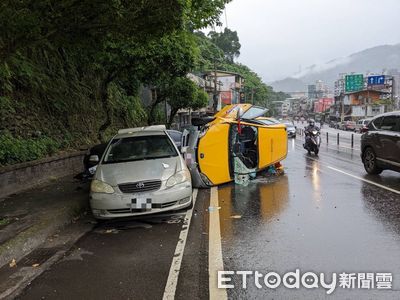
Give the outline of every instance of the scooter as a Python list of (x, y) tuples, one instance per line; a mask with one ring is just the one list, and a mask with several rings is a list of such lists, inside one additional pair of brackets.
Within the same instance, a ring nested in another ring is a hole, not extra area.
[(314, 155), (318, 155), (321, 142), (320, 131), (315, 129), (311, 131), (306, 133), (306, 141), (304, 145), (303, 146), (308, 152), (309, 156), (313, 151), (316, 154)]

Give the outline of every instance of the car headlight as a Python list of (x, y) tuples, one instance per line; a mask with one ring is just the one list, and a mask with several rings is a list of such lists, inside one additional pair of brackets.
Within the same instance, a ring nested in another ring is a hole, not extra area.
[(102, 181), (98, 180), (93, 180), (91, 184), (91, 192), (96, 193), (105, 193), (110, 194), (114, 193), (114, 190), (112, 186)]
[(187, 170), (183, 170), (178, 172), (173, 175), (167, 180), (166, 185), (167, 187), (171, 187), (177, 184), (182, 183), (186, 181), (190, 180), (190, 172)]

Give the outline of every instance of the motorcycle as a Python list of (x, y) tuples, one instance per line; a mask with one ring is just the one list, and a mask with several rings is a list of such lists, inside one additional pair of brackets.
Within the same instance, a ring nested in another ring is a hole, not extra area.
[(320, 131), (316, 129), (314, 129), (314, 130), (306, 132), (306, 141), (304, 145), (303, 146), (308, 152), (308, 154), (312, 154), (310, 153), (314, 151), (315, 155), (318, 155), (321, 142)]

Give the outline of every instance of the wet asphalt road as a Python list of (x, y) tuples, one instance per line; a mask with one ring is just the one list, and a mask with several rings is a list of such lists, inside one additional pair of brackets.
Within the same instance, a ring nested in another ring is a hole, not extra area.
[[(366, 176), (360, 161), (359, 152), (347, 149), (339, 151), (332, 144), (328, 148), (323, 144), (319, 157), (308, 156), (299, 139), (289, 141), (289, 154), (284, 163), (286, 174), (278, 177), (258, 178), (247, 187), (230, 184), (218, 187), (219, 212), (221, 235), (220, 241), (209, 241), (209, 190), (200, 190), (198, 196), (180, 270), (176, 293), (176, 299), (209, 299), (208, 272), (208, 248), (211, 243), (222, 243), (223, 270), (241, 270), (258, 271), (264, 274), (271, 271), (281, 274), (298, 269), (302, 272), (326, 273), (329, 283), (332, 273), (389, 272), (393, 274), (393, 291), (339, 288), (339, 281), (335, 290), (329, 297), (324, 288), (312, 289), (287, 289), (283, 287), (271, 290), (263, 285), (261, 290), (254, 285), (254, 276), (249, 276), (247, 289), (241, 288), (241, 276), (232, 276), (235, 289), (228, 289), (228, 297), (234, 299), (325, 299), (400, 299), (400, 195), (382, 187), (400, 191), (400, 174), (385, 170), (379, 177)], [(178, 242), (185, 211), (151, 218), (137, 219), (131, 221), (106, 223), (98, 226), (79, 241), (66, 257), (33, 282), (20, 298), (25, 299), (162, 299), (175, 249)]]
[[(393, 276), (393, 291), (355, 289), (351, 290), (338, 288), (328, 297), (324, 289), (289, 289), (282, 287), (275, 289), (257, 288), (254, 283), (254, 276), (250, 277), (247, 290), (240, 288), (242, 281), (240, 276), (233, 276), (236, 289), (228, 290), (228, 296), (233, 298), (314, 299), (330, 298), (345, 299), (400, 299), (400, 195), (386, 190), (340, 172), (337, 170), (399, 190), (400, 190), (400, 175), (386, 170), (379, 178), (366, 176), (361, 164), (358, 153), (345, 153), (330, 149), (323, 145), (319, 157), (310, 156), (302, 149), (300, 140), (290, 142), (288, 158), (284, 163), (287, 173), (279, 178), (263, 180), (246, 188), (230, 185), (218, 189), (221, 207), (221, 226), (224, 264), (225, 270), (245, 270), (258, 271), (264, 274), (273, 271), (281, 275), (300, 268), (301, 273), (311, 271), (318, 274), (322, 272), (331, 278), (332, 273), (391, 272)], [(232, 219), (231, 215), (241, 215), (242, 219)]]
[[(65, 257), (31, 284), (18, 299), (162, 299), (170, 267), (185, 215), (185, 211), (180, 211), (149, 217), (132, 218), (131, 220), (101, 223), (91, 232), (78, 241)], [(203, 289), (208, 283), (207, 266), (206, 239), (202, 235), (207, 236), (206, 222), (198, 211), (206, 211), (209, 192), (205, 191), (197, 197), (198, 201), (192, 215), (191, 229), (181, 267), (180, 280), (176, 290), (176, 298), (185, 299), (191, 298), (202, 299), (208, 299), (208, 291)]]

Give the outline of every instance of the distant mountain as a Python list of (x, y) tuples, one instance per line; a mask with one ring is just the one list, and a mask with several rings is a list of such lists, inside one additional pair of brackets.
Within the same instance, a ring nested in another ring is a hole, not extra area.
[(288, 78), (274, 82), (269, 84), (273, 87), (274, 91), (282, 91), (287, 93), (299, 91), (305, 91), (306, 89), (306, 83), (300, 79), (292, 78), (293, 77), (288, 77)]
[(309, 67), (302, 72), (281, 80), (269, 84), (277, 91), (291, 92), (298, 91), (306, 91), (307, 85), (313, 83), (317, 80), (321, 80), (333, 87), (335, 81), (338, 77), (340, 73), (349, 73), (353, 72), (360, 73), (365, 73), (369, 72), (380, 73), (384, 70), (396, 69), (400, 70), (400, 44), (394, 45), (386, 45), (370, 48), (353, 54), (347, 57), (332, 60), (322, 65), (313, 65)]

